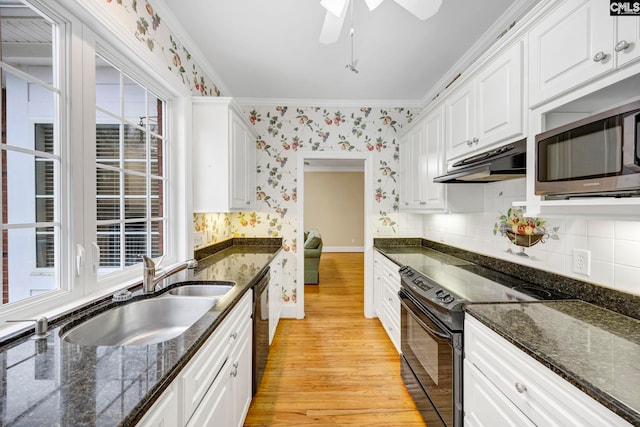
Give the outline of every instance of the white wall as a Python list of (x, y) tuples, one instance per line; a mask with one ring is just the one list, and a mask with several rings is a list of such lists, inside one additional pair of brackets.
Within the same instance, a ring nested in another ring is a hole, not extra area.
[[(521, 249), (510, 243), (506, 237), (493, 235), (493, 227), (499, 214), (506, 212), (514, 201), (525, 200), (525, 179), (507, 181), (485, 184), (485, 212), (481, 213), (407, 216), (408, 228), (422, 227), (422, 237), (479, 253), (563, 275), (611, 288), (640, 295), (640, 221), (626, 221), (584, 217), (576, 218), (565, 216), (542, 216), (547, 222), (548, 227), (559, 227), (557, 240), (549, 240), (526, 249), (529, 258), (514, 255)], [(573, 273), (572, 253), (574, 248), (590, 250), (591, 259), (591, 272), (590, 276)]]

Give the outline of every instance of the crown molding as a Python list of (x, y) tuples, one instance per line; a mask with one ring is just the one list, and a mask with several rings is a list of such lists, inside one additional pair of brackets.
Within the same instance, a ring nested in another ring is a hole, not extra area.
[(422, 102), (419, 100), (355, 100), (333, 99), (312, 99), (282, 98), (235, 98), (236, 102), (242, 106), (281, 106), (320, 107), (339, 107), (348, 108), (371, 107), (377, 107), (394, 108), (398, 107), (411, 108), (422, 108)]
[(510, 30), (510, 26), (515, 20), (516, 24), (526, 13), (535, 8), (537, 4), (545, 1), (516, 0), (499, 18), (472, 46), (442, 77), (425, 95), (419, 104), (424, 108), (439, 96), (458, 74), (464, 74), (475, 61), (477, 60), (497, 42), (502, 38), (501, 34), (506, 31)]
[(191, 54), (194, 62), (199, 66), (212, 81), (220, 91), (222, 96), (232, 96), (232, 93), (224, 83), (210, 62), (206, 58), (197, 45), (189, 35), (182, 24), (178, 20), (166, 4), (165, 0), (152, 0), (153, 7), (159, 15), (165, 21), (171, 32)]

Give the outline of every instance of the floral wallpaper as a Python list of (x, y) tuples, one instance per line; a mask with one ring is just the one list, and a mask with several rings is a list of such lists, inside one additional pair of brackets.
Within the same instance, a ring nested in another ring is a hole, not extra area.
[[(230, 230), (233, 237), (282, 237), (285, 253), (283, 301), (295, 303), (297, 298), (296, 290), (297, 210), (297, 154), (303, 151), (363, 152), (368, 151), (374, 154), (374, 184), (375, 194), (373, 202), (376, 226), (390, 227), (397, 232), (399, 198), (398, 193), (398, 148), (396, 134), (413, 119), (413, 112), (403, 108), (340, 108), (275, 106), (247, 108), (250, 122), (254, 125), (259, 137), (257, 143), (257, 212), (230, 214)], [(209, 215), (208, 220), (220, 228), (220, 219)]]
[[(296, 264), (295, 260), (297, 223), (297, 153), (301, 151), (369, 151), (374, 153), (375, 169), (375, 208), (376, 226), (389, 227), (397, 233), (398, 211), (398, 149), (396, 134), (413, 119), (413, 112), (401, 107), (395, 108), (337, 108), (272, 106), (245, 109), (259, 136), (257, 143), (257, 212), (235, 213), (200, 213), (193, 216), (193, 228), (198, 237), (196, 246), (203, 246), (233, 237), (282, 237), (285, 252), (284, 265), (283, 302), (296, 303)], [(194, 96), (221, 96), (219, 89), (204, 73), (190, 53), (177, 39), (154, 9), (151, 0), (94, 0), (110, 15), (119, 21), (131, 32), (132, 40), (142, 44), (153, 56), (157, 66), (165, 67), (180, 79)]]
[(146, 47), (157, 59), (159, 63), (163, 64), (173, 73), (179, 77), (184, 85), (189, 88), (193, 96), (221, 96), (218, 87), (206, 77), (189, 52), (175, 37), (159, 15), (155, 12), (151, 3), (145, 0), (96, 0), (105, 8), (107, 12), (128, 28), (138, 41)]

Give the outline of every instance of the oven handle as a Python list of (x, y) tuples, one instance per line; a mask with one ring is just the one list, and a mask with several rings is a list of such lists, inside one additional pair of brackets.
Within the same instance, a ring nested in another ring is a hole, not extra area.
[(401, 305), (404, 307), (408, 314), (412, 316), (422, 327), (433, 335), (445, 340), (451, 340), (451, 336), (442, 332), (439, 332), (430, 327), (426, 324), (413, 313), (411, 308), (404, 302), (402, 298), (400, 298)]

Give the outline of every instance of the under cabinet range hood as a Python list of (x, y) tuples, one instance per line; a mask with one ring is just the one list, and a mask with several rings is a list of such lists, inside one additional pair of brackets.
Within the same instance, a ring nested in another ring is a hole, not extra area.
[(456, 162), (449, 166), (447, 174), (434, 178), (434, 182), (441, 183), (486, 183), (511, 179), (522, 178), (526, 176), (526, 138), (485, 152), (480, 153)]

